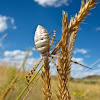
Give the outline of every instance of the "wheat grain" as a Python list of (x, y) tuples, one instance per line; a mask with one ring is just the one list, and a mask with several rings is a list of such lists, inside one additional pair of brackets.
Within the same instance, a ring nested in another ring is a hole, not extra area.
[(63, 58), (67, 58), (65, 59), (63, 59), (59, 58), (61, 59), (58, 58), (59, 65), (57, 69), (59, 82), (58, 90), (59, 92), (57, 95), (58, 99), (61, 100), (71, 100), (71, 99), (68, 89), (67, 85), (68, 83), (68, 76), (70, 71), (70, 67), (69, 62), (70, 64), (68, 57), (68, 40), (69, 34), (66, 34), (66, 32), (68, 28), (68, 18), (66, 17), (68, 17), (65, 12), (63, 12), (63, 17), (62, 22), (63, 26), (62, 29), (62, 37), (61, 41), (62, 39), (61, 48), (61, 52), (60, 56)]

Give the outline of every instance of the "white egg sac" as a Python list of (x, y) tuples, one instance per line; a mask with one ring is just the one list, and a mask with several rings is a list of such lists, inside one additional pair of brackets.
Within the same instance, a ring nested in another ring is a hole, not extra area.
[(46, 29), (40, 25), (38, 25), (36, 30), (34, 38), (35, 46), (36, 50), (42, 54), (43, 55), (47, 53), (48, 51), (49, 53), (49, 44), (50, 40), (49, 35)]

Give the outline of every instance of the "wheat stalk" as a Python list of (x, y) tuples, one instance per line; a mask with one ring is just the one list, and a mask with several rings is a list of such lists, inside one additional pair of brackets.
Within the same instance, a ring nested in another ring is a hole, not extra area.
[[(85, 0), (82, 0), (80, 10), (78, 14), (78, 16), (76, 13), (75, 18), (71, 18), (70, 23), (68, 28), (68, 32), (71, 33), (70, 39), (69, 42), (70, 40), (69, 45), (69, 55), (71, 56), (73, 52), (74, 45), (78, 30), (79, 30), (79, 26), (82, 22), (85, 17), (89, 15), (88, 13), (94, 6), (94, 5), (98, 4), (95, 2), (98, 0), (86, 0), (86, 5), (84, 1)], [(71, 57), (70, 58), (71, 60)]]
[(42, 82), (43, 86), (42, 91), (43, 89), (43, 100), (52, 100), (51, 88), (50, 79), (49, 66), (49, 62), (47, 57), (46, 61), (45, 59), (43, 65), (44, 65), (41, 76), (42, 78)]
[(58, 74), (59, 84), (58, 88), (59, 92), (57, 95), (58, 99), (61, 100), (71, 100), (71, 97), (70, 97), (67, 85), (68, 79), (68, 75), (70, 71), (69, 61), (68, 56), (68, 40), (69, 34), (66, 34), (66, 32), (68, 28), (68, 17), (66, 13), (64, 11), (63, 14), (63, 18), (62, 22), (63, 26), (62, 29), (62, 37), (61, 41), (62, 39), (61, 48), (61, 52), (60, 56), (63, 58), (67, 58), (65, 59), (58, 59), (59, 65), (57, 69)]
[(77, 33), (79, 29), (79, 26), (83, 19), (87, 16), (88, 16), (88, 11), (90, 11), (96, 3), (94, 3), (98, 0), (89, 0), (89, 1), (87, 0), (86, 4), (85, 5), (84, 1), (82, 1), (80, 10), (78, 16), (76, 13), (75, 18), (71, 18), (69, 26), (68, 24), (68, 20), (67, 15), (64, 11), (63, 14), (63, 18), (62, 22), (63, 26), (62, 31), (62, 37), (60, 45), (61, 51), (61, 57), (66, 58), (66, 60), (62, 59), (59, 59), (59, 65), (57, 69), (59, 69), (56, 71), (58, 71), (59, 87), (59, 94), (57, 95), (59, 100), (71, 100), (71, 98), (69, 94), (68, 88), (66, 84), (67, 84), (70, 77), (70, 68), (71, 70), (70, 66), (72, 65), (70, 65), (73, 52), (74, 44), (76, 39)]
[(94, 6), (94, 5), (98, 4), (95, 2), (98, 0), (86, 0), (86, 5), (84, 1), (85, 0), (82, 0), (80, 10), (78, 14), (78, 16), (76, 13), (75, 18), (71, 18), (70, 23), (68, 28), (68, 32), (71, 33), (70, 36), (68, 47), (69, 51), (68, 49), (69, 55), (69, 61), (71, 61), (74, 47), (74, 44), (76, 39), (77, 33), (79, 29), (79, 27), (85, 17), (89, 15), (88, 13)]
[(17, 73), (15, 77), (12, 81), (4, 91), (1, 95), (0, 98), (0, 100), (4, 100), (4, 99), (7, 95), (9, 92), (13, 87), (17, 80), (19, 76), (20, 71), (23, 66), (25, 66), (25, 63), (28, 57), (29, 53), (27, 50), (25, 57), (23, 61), (19, 67), (17, 71)]
[[(76, 29), (78, 28), (76, 27), (80, 27), (79, 26), (82, 22), (84, 18), (85, 18), (89, 15), (88, 12), (97, 4), (96, 1), (98, 0), (86, 0), (86, 4), (85, 5), (84, 0), (82, 0), (81, 8), (80, 9), (79, 13), (75, 15), (75, 18), (71, 18), (70, 23), (68, 27), (69, 28), (64, 29), (66, 30), (65, 34), (67, 35), (68, 39), (69, 37), (72, 33), (76, 31), (76, 32), (77, 34), (78, 29), (77, 32)], [(52, 54), (56, 54), (59, 49), (60, 49), (61, 43), (62, 40), (59, 41), (59, 42), (52, 53)]]

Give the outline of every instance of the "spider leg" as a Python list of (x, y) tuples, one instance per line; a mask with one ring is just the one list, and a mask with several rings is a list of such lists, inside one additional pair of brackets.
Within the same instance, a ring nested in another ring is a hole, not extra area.
[[(51, 37), (50, 40), (52, 40)], [(53, 40), (56, 41), (58, 40)]]
[(59, 41), (59, 40), (49, 49), (52, 50), (55, 46), (56, 45), (57, 45)]
[[(93, 69), (82, 64), (72, 60), (70, 61), (76, 64), (80, 65), (89, 69)], [(67, 59), (59, 56), (53, 55), (49, 55), (50, 57), (62, 59)]]
[(70, 61), (76, 64), (80, 65), (89, 69), (93, 69), (91, 68), (86, 66), (75, 61), (72, 60)]
[(58, 68), (58, 66), (50, 57), (49, 59), (54, 65), (55, 66)]
[(53, 55), (50, 54), (49, 56), (53, 58), (56, 58), (63, 59), (63, 58), (59, 56)]
[(36, 64), (31, 71), (31, 73), (30, 71), (26, 77), (27, 82), (29, 83), (30, 80), (34, 72), (35, 72), (42, 60), (42, 58), (40, 58)]
[(49, 59), (53, 64), (53, 65), (57, 67), (57, 71), (60, 73), (62, 73), (60, 68), (59, 65), (58, 65), (53, 61), (54, 60), (49, 57)]
[(53, 32), (54, 34), (54, 30), (50, 33), (49, 34), (50, 36)]
[(51, 47), (54, 41), (56, 34), (56, 30), (53, 31), (54, 34), (51, 41), (50, 46)]

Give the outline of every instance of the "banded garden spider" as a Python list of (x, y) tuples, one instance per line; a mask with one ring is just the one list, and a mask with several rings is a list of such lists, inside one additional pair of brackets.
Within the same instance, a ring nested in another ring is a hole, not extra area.
[[(36, 70), (39, 65), (43, 59), (44, 60), (45, 60), (49, 58), (49, 59), (54, 65), (54, 66), (58, 67), (58, 65), (49, 57), (56, 58), (65, 59), (67, 58), (63, 58), (59, 56), (53, 55), (52, 55), (49, 53), (51, 49), (51, 47), (55, 39), (56, 34), (56, 30), (53, 31), (54, 34), (51, 40), (51, 43), (50, 40), (49, 35), (46, 29), (40, 25), (38, 25), (36, 30), (34, 39), (35, 45), (35, 49), (39, 52), (41, 52), (39, 53), (43, 56), (42, 57), (37, 63), (33, 69), (31, 71), (26, 77), (27, 82), (29, 82), (31, 78), (31, 77)], [(83, 66), (90, 69), (90, 68), (86, 66), (75, 61), (71, 60), (71, 62), (72, 62), (79, 65)]]

